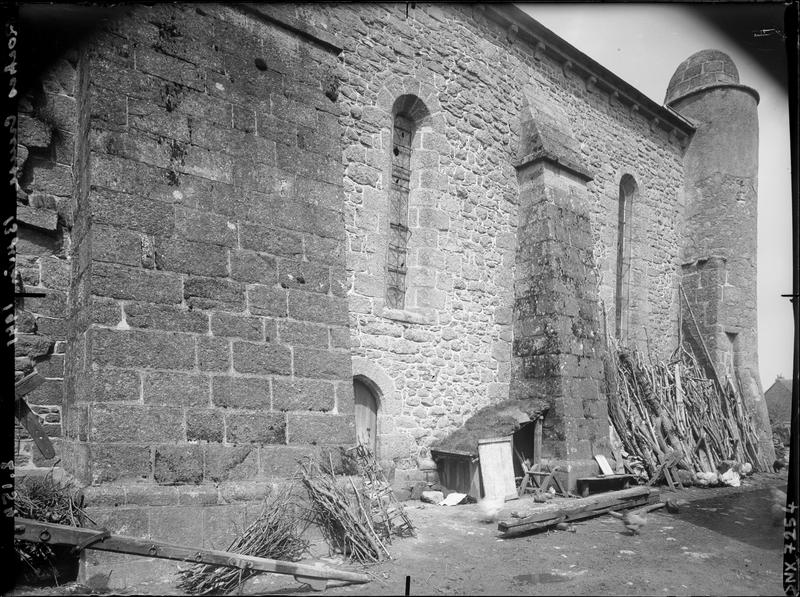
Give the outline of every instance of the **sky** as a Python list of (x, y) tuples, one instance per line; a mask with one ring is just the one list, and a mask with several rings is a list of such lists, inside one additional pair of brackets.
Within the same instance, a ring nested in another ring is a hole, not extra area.
[(791, 180), (788, 99), (786, 88), (786, 59), (782, 39), (773, 33), (752, 35), (755, 30), (782, 28), (783, 8), (781, 4), (737, 6), (704, 4), (561, 4), (517, 3), (519, 7), (552, 31), (657, 102), (663, 104), (667, 84), (678, 65), (695, 52), (705, 49), (718, 49), (729, 55), (738, 68), (741, 83), (756, 89), (761, 94), (758, 109), (760, 126), (758, 203), (758, 301), (759, 371), (764, 391), (771, 385), (779, 374), (786, 378), (792, 378), (793, 318), (790, 300), (779, 295), (792, 293)]

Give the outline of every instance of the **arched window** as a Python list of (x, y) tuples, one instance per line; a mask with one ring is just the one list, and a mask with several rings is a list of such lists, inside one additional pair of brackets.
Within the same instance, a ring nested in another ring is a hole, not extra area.
[(628, 341), (628, 327), (630, 284), (631, 254), (632, 208), (638, 188), (635, 179), (626, 173), (620, 180), (618, 213), (617, 258), (615, 300), (615, 337), (622, 341)]
[(408, 223), (408, 206), (412, 175), (412, 145), (416, 131), (429, 113), (422, 100), (413, 95), (402, 95), (395, 102), (393, 112), (393, 127), (391, 155), (391, 183), (389, 193), (389, 235), (387, 259), (386, 306), (393, 309), (405, 309), (405, 304), (408, 242), (410, 234)]
[(394, 116), (393, 131), (391, 185), (389, 203), (389, 235), (387, 269), (386, 300), (388, 308), (403, 309), (405, 305), (407, 243), (409, 235), (408, 220), (408, 201), (411, 171), (410, 163), (411, 157), (411, 143), (415, 129), (413, 121), (400, 114)]

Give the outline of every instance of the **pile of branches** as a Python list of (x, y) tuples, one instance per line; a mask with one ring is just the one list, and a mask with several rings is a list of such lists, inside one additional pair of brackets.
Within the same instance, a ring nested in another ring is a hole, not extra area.
[[(27, 476), (17, 478), (15, 482), (14, 513), (16, 517), (57, 524), (80, 527), (85, 526), (87, 521), (92, 522), (83, 509), (84, 499), (81, 489), (69, 480), (56, 480), (51, 472), (43, 476)], [(58, 583), (59, 571), (57, 565), (63, 554), (57, 553), (61, 546), (51, 546), (45, 543), (23, 541), (14, 539), (14, 547), (20, 561), (25, 563), (30, 576), (35, 579), (51, 576)]]
[(320, 466), (315, 460), (307, 459), (301, 464), (300, 477), (307, 490), (310, 502), (311, 519), (320, 529), (326, 541), (333, 552), (340, 553), (351, 560), (363, 563), (379, 561), (390, 555), (373, 526), (371, 518), (353, 481), (349, 479), (350, 487), (345, 487), (335, 474), (332, 460), (329, 467)]
[[(265, 499), (259, 516), (241, 533), (232, 542), (227, 549), (228, 552), (265, 558), (292, 561), (298, 561), (308, 549), (310, 543), (302, 536), (308, 524), (300, 513), (301, 509), (293, 494), (294, 484), (286, 484)], [(190, 594), (198, 595), (227, 593), (235, 589), (251, 576), (258, 573), (252, 569), (244, 570), (205, 564), (196, 564), (180, 572), (179, 586)]]
[(692, 354), (680, 349), (669, 363), (647, 361), (638, 351), (621, 349), (614, 345), (609, 345), (607, 373), (609, 417), (627, 453), (640, 459), (654, 482), (665, 466), (675, 464), (690, 472), (715, 472), (720, 461), (727, 460), (752, 464), (755, 470), (771, 470), (771, 466), (759, 456), (757, 434), (751, 418), (742, 402), (741, 395), (728, 379), (725, 386), (718, 380), (708, 379)]
[(348, 450), (343, 450), (343, 463), (347, 459), (353, 460), (360, 479), (360, 483), (357, 491), (360, 495), (361, 501), (371, 518), (372, 527), (381, 537), (390, 543), (392, 535), (402, 537), (415, 536), (415, 531), (412, 523), (405, 512), (403, 505), (397, 500), (391, 487), (385, 477), (382, 469), (371, 449), (363, 444), (359, 444)]

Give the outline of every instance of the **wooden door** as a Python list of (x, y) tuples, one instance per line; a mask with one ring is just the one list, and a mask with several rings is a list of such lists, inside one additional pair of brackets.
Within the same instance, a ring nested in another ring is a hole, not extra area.
[(374, 395), (367, 385), (358, 380), (354, 380), (355, 416), (357, 440), (371, 449), (375, 454), (377, 439), (377, 401)]

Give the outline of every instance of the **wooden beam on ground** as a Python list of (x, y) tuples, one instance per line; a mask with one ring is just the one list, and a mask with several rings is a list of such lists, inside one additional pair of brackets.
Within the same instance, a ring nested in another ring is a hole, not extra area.
[(370, 579), (366, 575), (319, 565), (312, 565), (257, 557), (229, 552), (191, 547), (143, 539), (127, 536), (110, 534), (106, 531), (48, 523), (22, 518), (15, 518), (15, 538), (22, 540), (48, 544), (57, 544), (79, 546), (83, 548), (122, 553), (134, 555), (253, 570), (294, 576), (299, 582), (309, 583), (316, 589), (319, 585), (318, 581), (335, 580), (356, 583), (367, 583)]
[(643, 486), (600, 494), (584, 498), (577, 499), (561, 504), (551, 504), (538, 509), (526, 517), (498, 522), (498, 530), (507, 535), (514, 535), (555, 525), (560, 522), (568, 522), (593, 517), (606, 513), (611, 510), (620, 510), (644, 506), (648, 504), (657, 492)]

